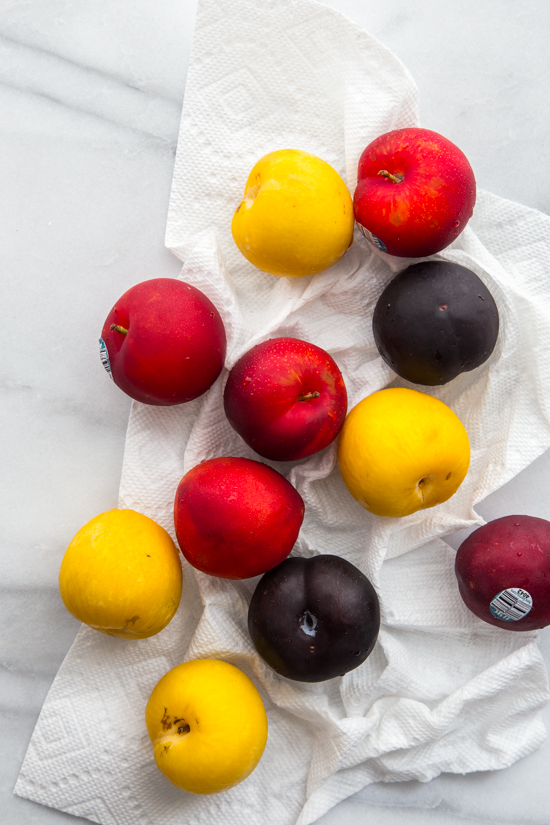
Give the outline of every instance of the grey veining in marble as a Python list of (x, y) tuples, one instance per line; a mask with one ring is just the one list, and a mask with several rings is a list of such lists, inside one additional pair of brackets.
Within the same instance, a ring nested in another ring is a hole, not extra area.
[[(108, 380), (98, 358), (97, 339), (104, 317), (115, 299), (132, 284), (150, 277), (176, 275), (181, 265), (162, 246), (173, 161), (195, 12), (195, 0), (161, 3), (100, 0), (4, 0), (0, 4), (0, 130), (2, 193), (0, 200), (3, 356), (1, 369), (2, 513), (0, 628), (0, 822), (25, 825), (79, 821), (10, 794), (43, 699), (79, 627), (60, 603), (56, 582), (59, 563), (70, 537), (92, 516), (116, 504), (129, 402)], [(330, 0), (332, 4), (378, 37), (402, 59), (419, 85), (423, 125), (446, 134), (467, 153), (481, 187), (550, 213), (548, 186), (550, 69), (547, 57), (550, 5), (544, 0), (462, 0), (458, 3), (357, 0)], [(320, 821), (328, 825), (377, 821), (381, 825), (451, 825), (499, 821), (511, 825), (549, 825), (550, 785), (546, 780), (550, 743), (541, 750), (504, 772), (463, 777), (444, 776), (427, 785), (374, 786), (338, 806)], [(550, 457), (548, 453), (479, 508), (486, 519), (514, 511), (550, 518)], [(550, 634), (541, 633), (541, 647), (550, 665)]]

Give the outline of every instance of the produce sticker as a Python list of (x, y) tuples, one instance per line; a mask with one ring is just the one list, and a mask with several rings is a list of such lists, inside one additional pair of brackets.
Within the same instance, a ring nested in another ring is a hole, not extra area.
[(531, 596), (526, 590), (519, 588), (509, 588), (502, 591), (494, 597), (490, 604), (490, 609), (493, 616), (499, 620), (508, 621), (517, 621), (525, 617), (530, 611), (533, 605), (533, 601)]

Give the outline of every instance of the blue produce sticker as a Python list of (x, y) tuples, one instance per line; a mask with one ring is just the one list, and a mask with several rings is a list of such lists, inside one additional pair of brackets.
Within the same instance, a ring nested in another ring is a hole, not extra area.
[(523, 618), (529, 613), (533, 606), (533, 601), (531, 595), (525, 590), (521, 588), (509, 588), (502, 591), (494, 597), (490, 604), (490, 611), (495, 618), (505, 621), (517, 621)]
[(358, 224), (360, 230), (365, 237), (370, 243), (381, 251), (386, 252), (387, 248), (385, 244), (376, 236), (366, 228), (360, 224)]
[(106, 345), (102, 337), (99, 339), (100, 353), (100, 358), (103, 365), (112, 380), (112, 375), (108, 352)]

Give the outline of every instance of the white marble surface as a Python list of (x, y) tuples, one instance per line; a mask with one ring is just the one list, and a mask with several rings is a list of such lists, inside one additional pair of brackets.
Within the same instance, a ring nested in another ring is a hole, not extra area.
[[(129, 402), (107, 379), (98, 358), (97, 339), (106, 312), (127, 286), (150, 277), (177, 275), (180, 265), (162, 246), (168, 197), (195, 10), (195, 0), (158, 4), (145, 0), (0, 0), (0, 138), (2, 147), (1, 260), (5, 354), (2, 364), (2, 478), (3, 526), (0, 615), (0, 823), (73, 823), (75, 819), (13, 796), (11, 792), (42, 701), (79, 627), (60, 604), (56, 574), (66, 545), (78, 528), (93, 515), (116, 504)], [(546, 104), (550, 91), (546, 38), (550, 25), (550, 6), (543, 0), (462, 0), (457, 4), (426, 0), (411, 4), (405, 0), (332, 0), (332, 4), (378, 37), (402, 59), (420, 88), (422, 124), (452, 138), (468, 154), (480, 186), (548, 213), (549, 123)], [(506, 771), (462, 777), (443, 776), (427, 785), (374, 786), (336, 807), (320, 821), (327, 825), (377, 820), (380, 825), (442, 825), (495, 822), (511, 825), (549, 825), (550, 785), (546, 780), (550, 743), (541, 750)], [(479, 508), (486, 519), (517, 511), (550, 518), (550, 457), (548, 453)], [(541, 646), (550, 667), (550, 629), (541, 632)]]

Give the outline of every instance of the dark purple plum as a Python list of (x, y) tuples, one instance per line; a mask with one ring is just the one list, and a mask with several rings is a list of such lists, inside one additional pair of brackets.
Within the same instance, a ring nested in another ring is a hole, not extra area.
[(370, 581), (353, 565), (344, 559), (334, 555), (319, 555), (308, 559), (295, 557), (289, 558), (265, 574), (259, 582), (251, 599), (248, 616), (248, 626), (251, 638), (260, 656), (278, 673), (290, 679), (306, 682), (318, 682), (342, 675), (363, 663), (374, 648), (380, 626), (380, 614), (378, 597)]
[(499, 328), (499, 315), (493, 296), (477, 275), (463, 266), (445, 261), (428, 261), (412, 265), (393, 278), (379, 298), (374, 311), (373, 330), (376, 344), (382, 358), (401, 377), (413, 383), (431, 386), (446, 384), (460, 374), (478, 367), (488, 359), (496, 344)]

